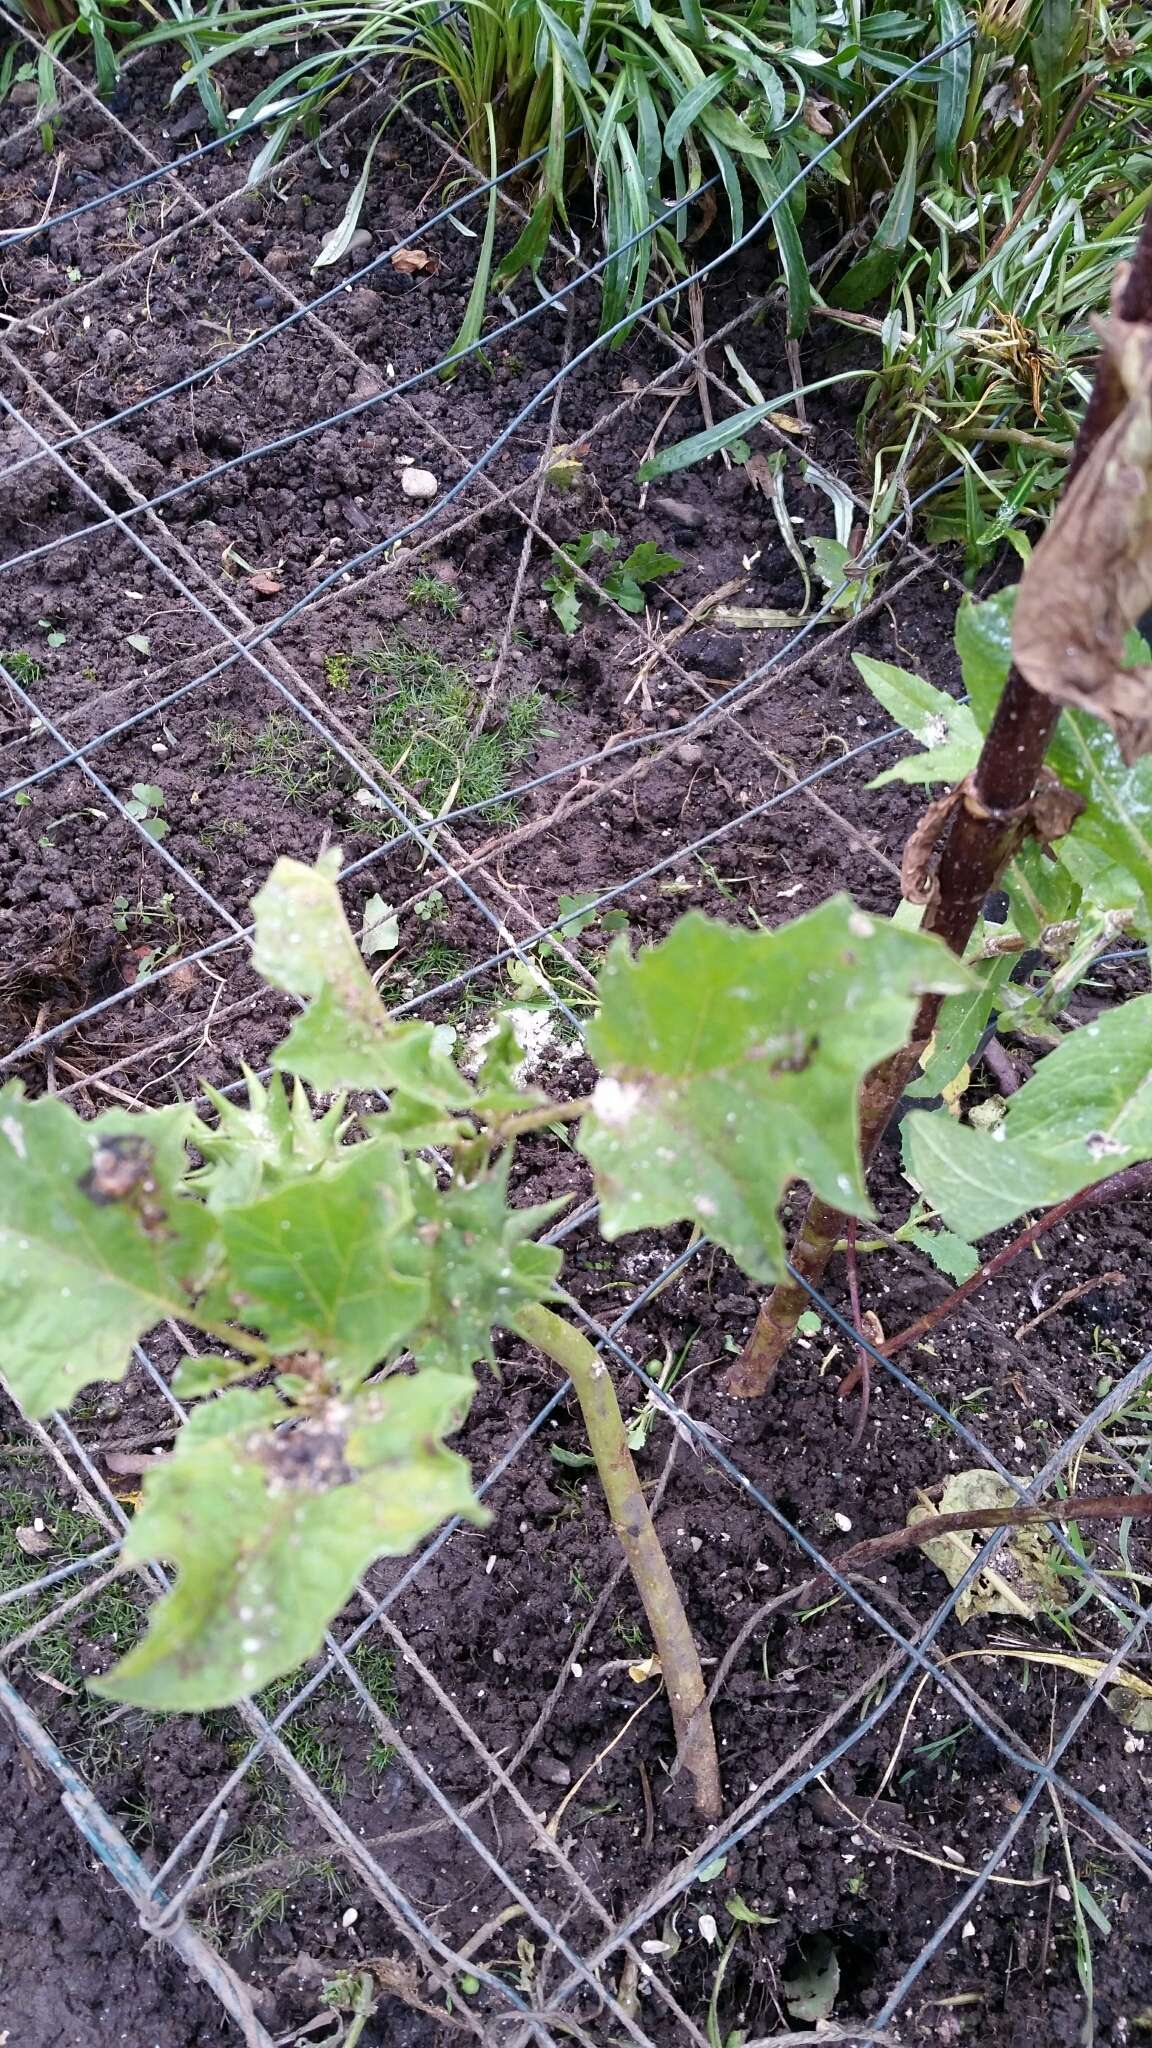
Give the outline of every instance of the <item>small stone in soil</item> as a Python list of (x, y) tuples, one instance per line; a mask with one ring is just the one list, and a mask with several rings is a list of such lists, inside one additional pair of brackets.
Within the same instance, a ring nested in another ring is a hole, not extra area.
[(436, 477), (429, 471), (416, 467), (409, 467), (403, 471), (400, 481), (403, 494), (412, 500), (431, 500), (436, 494), (438, 486)]
[(534, 1760), (533, 1769), (535, 1776), (544, 1782), (560, 1788), (568, 1787), (571, 1783), (571, 1769), (562, 1760), (544, 1752)]
[(654, 496), (650, 501), (654, 511), (678, 526), (695, 529), (703, 526), (706, 522), (707, 513), (686, 501), (666, 496)]

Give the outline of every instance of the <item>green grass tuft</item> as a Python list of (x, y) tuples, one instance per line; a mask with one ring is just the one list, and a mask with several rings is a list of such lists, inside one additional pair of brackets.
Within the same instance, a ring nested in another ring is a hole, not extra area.
[(461, 601), (459, 593), (455, 587), (434, 574), (420, 572), (413, 578), (408, 590), (408, 599), (411, 604), (425, 610), (437, 612), (446, 617), (454, 617), (460, 610)]
[(246, 775), (270, 781), (290, 803), (301, 803), (329, 792), (335, 786), (336, 756), (309, 729), (288, 713), (271, 712), (259, 728), (251, 732), (232, 719), (211, 720), (207, 727), (207, 737), (216, 750), (222, 773), (239, 767)]
[(530, 751), (543, 715), (543, 699), (533, 690), (510, 699), (500, 727), (477, 734), (473, 732), (483, 700), (461, 665), (444, 661), (437, 653), (402, 637), (364, 658), (364, 665), (373, 682), (370, 744), (379, 761), (433, 813), (461, 805), (486, 805), (491, 821), (506, 822), (515, 817), (515, 806), (504, 794), (515, 769)]

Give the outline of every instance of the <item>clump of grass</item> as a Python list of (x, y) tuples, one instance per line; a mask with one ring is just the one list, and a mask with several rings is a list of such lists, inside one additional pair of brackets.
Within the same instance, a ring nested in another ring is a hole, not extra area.
[(513, 769), (530, 751), (542, 718), (543, 700), (535, 690), (519, 694), (507, 703), (502, 724), (492, 731), (475, 732), (482, 699), (463, 668), (400, 636), (385, 647), (364, 657), (364, 666), (373, 681), (370, 744), (379, 761), (434, 814), (453, 806), (485, 805), (492, 821), (508, 821), (515, 816), (515, 805), (504, 796)]
[(426, 610), (437, 612), (446, 617), (455, 617), (459, 610), (461, 602), (459, 593), (455, 587), (436, 575), (426, 572), (418, 572), (407, 589), (410, 604)]
[(35, 657), (25, 650), (9, 650), (0, 652), (0, 663), (16, 681), (26, 688), (31, 688), (42, 679), (44, 673), (43, 666)]
[(212, 719), (206, 728), (208, 740), (215, 748), (222, 773), (238, 767), (247, 775), (272, 782), (288, 802), (299, 803), (328, 793), (335, 784), (336, 759), (331, 750), (321, 742), (297, 719), (286, 713), (271, 712), (256, 730), (248, 730), (232, 719)]
[[(83, 1775), (95, 1782), (114, 1776), (121, 1766), (123, 1756), (114, 1729), (107, 1726), (105, 1705), (86, 1693), (84, 1671), (77, 1653), (77, 1638), (123, 1654), (142, 1631), (146, 1615), (124, 1586), (113, 1584), (97, 1594), (62, 1626), (49, 1628), (32, 1640), (20, 1657), (29, 1674), (68, 1695), (72, 1720), (63, 1743), (65, 1754)], [(16, 1481), (0, 1487), (0, 1592), (13, 1592), (51, 1566), (79, 1557), (94, 1547), (97, 1533), (91, 1523), (55, 1497), (42, 1498)], [(0, 1607), (0, 1648), (49, 1615), (57, 1601), (80, 1586), (78, 1582)], [(16, 1529), (33, 1525), (40, 1516), (50, 1532), (52, 1551), (44, 1557), (26, 1556), (16, 1539)]]

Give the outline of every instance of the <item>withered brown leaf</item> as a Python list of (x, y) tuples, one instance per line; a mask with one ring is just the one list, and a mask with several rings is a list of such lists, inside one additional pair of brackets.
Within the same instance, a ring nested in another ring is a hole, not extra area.
[(390, 258), (392, 267), (403, 275), (414, 275), (427, 271), (434, 273), (440, 267), (434, 257), (427, 251), (413, 247), (406, 247), (394, 250)]
[(1058, 704), (1083, 708), (1103, 719), (1115, 731), (1126, 763), (1152, 751), (1152, 665), (1123, 667), (1125, 637), (1152, 605), (1152, 326), (1115, 319), (1095, 323), (1127, 399), (1123, 408), (1070, 484), (1048, 530), (1030, 558), (1021, 581), (1014, 618), (1013, 653), (1017, 667), (1031, 687)]

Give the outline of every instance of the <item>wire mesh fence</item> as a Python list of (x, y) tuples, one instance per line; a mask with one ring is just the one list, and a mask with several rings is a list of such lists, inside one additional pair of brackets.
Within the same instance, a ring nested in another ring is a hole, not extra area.
[[(21, 1742), (58, 1783), (68, 1813), (153, 1937), (172, 1945), (253, 2045), (271, 2043), (258, 1992), (222, 1950), (221, 1901), (274, 1893), (302, 1872), (330, 1871), (350, 1967), (438, 2029), (500, 2044), (614, 2040), (718, 2047), (720, 1994), (733, 1945), (721, 1954), (714, 1915), (695, 1909), (696, 1972), (676, 1969), (690, 1897), (705, 1901), (741, 1852), (821, 1794), (818, 1855), (932, 1870), (926, 1925), (869, 1979), (861, 2021), (790, 2026), (774, 1987), (763, 2031), (776, 2041), (917, 2039), (940, 2018), (916, 2004), (941, 1957), (978, 1938), (974, 1916), (994, 1891), (1048, 1914), (1049, 1933), (1031, 1952), (1043, 1978), (1057, 1881), (1036, 1854), (1037, 1805), (1047, 1801), (1067, 1861), (1069, 1910), (1084, 1920), (1069, 1831), (1144, 1880), (1152, 1868), (1117, 1785), (1095, 1781), (1085, 1732), (1116, 1680), (1146, 1657), (1144, 1580), (1126, 1548), (1093, 1556), (1058, 1522), (1048, 1532), (1092, 1617), (1093, 1655), (1066, 1696), (1053, 1692), (1046, 1744), (1032, 1742), (947, 1636), (960, 1604), (1004, 1550), (1004, 1532), (987, 1540), (950, 1594), (910, 1610), (889, 1581), (839, 1572), (830, 1553), (850, 1498), (877, 1512), (844, 1469), (827, 1475), (821, 1514), (765, 1485), (757, 1446), (734, 1446), (651, 1371), (661, 1301), (712, 1282), (712, 1249), (702, 1240), (624, 1268), (627, 1302), (611, 1316), (568, 1301), (624, 1384), (671, 1426), (656, 1492), (682, 1570), (722, 1524), (735, 1501), (762, 1518), (769, 1599), (712, 1600), (718, 1704), (767, 1629), (815, 1579), (814, 1616), (833, 1608), (853, 1676), (792, 1742), (786, 1712), (753, 1742), (731, 1735), (726, 1819), (701, 1835), (683, 1818), (655, 1843), (650, 1782), (641, 1762), (647, 1876), (626, 1886), (589, 1856), (564, 1814), (660, 1692), (658, 1680), (620, 1678), (636, 1654), (593, 1666), (624, 1564), (578, 1593), (534, 1716), (509, 1735), (497, 1701), (508, 1652), (485, 1638), (484, 1585), (515, 1574), (515, 1502), (565, 1418), (568, 1387), (539, 1385), (513, 1416), (492, 1392), (466, 1443), (495, 1522), (482, 1534), (451, 1521), (406, 1565), (370, 1574), (314, 1670), (239, 1708), (210, 1787), (185, 1802), (166, 1849), (143, 1856), (97, 1791), (99, 1755), (66, 1756), (30, 1686), (62, 1690), (54, 1647), (130, 1584), (122, 1631), (167, 1581), (159, 1567), (124, 1578), (115, 1565), (129, 1510), (89, 1420), (57, 1416), (28, 1434), (79, 1515), (73, 1556), (2, 1589), (2, 1703)], [(458, 442), (437, 359), (380, 378), (379, 350), (361, 351), (342, 316), (357, 288), (487, 198), (480, 180), (329, 288), (303, 299), (233, 224), (244, 183), (229, 154), (226, 192), (195, 182), (222, 154), (216, 139), (166, 163), (60, 61), (57, 132), (106, 135), (115, 166), (107, 189), (16, 228), (0, 250), (55, 245), (158, 190), (176, 209), (124, 256), (95, 227), (85, 265), (51, 310), (83, 323), (85, 303), (113, 284), (148, 293), (159, 259), (203, 236), (229, 266), (248, 265), (280, 316), (211, 357), (83, 423), (33, 317), (12, 319), (2, 347), (14, 394), (2, 400), (11, 438), (0, 485), (21, 509), (3, 580), (78, 564), (94, 586), (143, 585), (150, 617), (176, 617), (184, 644), (139, 679), (111, 689), (0, 660), (19, 727), (7, 736), (7, 803), (61, 802), (118, 822), (128, 914), (171, 899), (198, 942), (144, 946), (131, 982), (43, 1007), (0, 1063), (76, 1100), (132, 1102), (209, 1077), (234, 1088), (239, 1021), (252, 1064), (275, 1042), (281, 1013), (250, 975), (245, 894), (218, 888), (156, 827), (157, 805), (126, 798), (131, 766), (167, 758), (180, 718), (206, 719), (218, 684), (285, 711), (333, 763), (382, 837), (344, 871), (354, 918), (369, 883), (407, 889), (402, 913), (438, 891), (469, 920), (473, 957), (445, 962), (395, 1008), (435, 1014), (514, 964), (576, 1036), (593, 975), (565, 932), (713, 853), (750, 844), (762, 821), (808, 808), (830, 827), (855, 878), (890, 900), (897, 872), (887, 851), (839, 806), (849, 777), (899, 736), (885, 727), (798, 766), (756, 728), (755, 708), (818, 647), (824, 659), (909, 586), (940, 573), (912, 539), (913, 503), (872, 539), (857, 568), (901, 548), (899, 570), (844, 617), (838, 590), (734, 682), (703, 684), (670, 632), (625, 610), (586, 564), (574, 572), (580, 591), (622, 634), (638, 679), (632, 724), (485, 793), (429, 804), (400, 763), (388, 771), (334, 694), (312, 680), (302, 625), (345, 618), (496, 517), (521, 537), (521, 554), (488, 697), (512, 659), (530, 552), (561, 553), (543, 488), (552, 452), (572, 439), (583, 449), (688, 382), (741, 402), (709, 366), (704, 345), (654, 321), (722, 261), (651, 294), (640, 322), (649, 374), (623, 395), (569, 417), (612, 334), (572, 343), (602, 263), (557, 246), (561, 283), (489, 330), (483, 348), (527, 332), (548, 359), (542, 382), (479, 449)], [(200, 553), (169, 515), (180, 500), (251, 481), (289, 449), (322, 468), (339, 437), (388, 408), (397, 421), (390, 451), (434, 449), (445, 480), (429, 508), (314, 566), (305, 588), (272, 617), (259, 614), (251, 586)], [(731, 814), (695, 834), (668, 826), (668, 848), (543, 921), (505, 870), (509, 857), (640, 791), (669, 760), (730, 729), (773, 784), (766, 796), (733, 791)], [(1080, 1400), (1061, 1387), (1048, 1412), (1064, 1418), (1033, 1478), (1019, 1479), (959, 1395), (953, 1407), (815, 1292), (823, 1327), (867, 1354), (894, 1397), (887, 1427), (930, 1430), (941, 1462), (987, 1466), (1027, 1501), (1072, 1485), (1086, 1459), (1144, 1477), (1146, 1453), (1117, 1435), (1148, 1385), (1152, 1352)], [(252, 362), (286, 364), (308, 336), (344, 366), (350, 393), (322, 413), (299, 391), (297, 423), (159, 488), (161, 470), (126, 468), (123, 427), (227, 390), (230, 373)], [(885, 1794), (918, 1724), (958, 1714), (1003, 1776), (965, 1847), (910, 1842)], [(168, 1384), (185, 1339), (176, 1327), (136, 1357), (143, 1446), (167, 1442), (184, 1415)], [(605, 1745), (578, 1780), (548, 1746), (566, 1702), (594, 1684), (604, 1696)], [(422, 1616), (433, 1588), (476, 1624), (475, 1683), (467, 1691)], [(367, 1801), (309, 1726), (318, 1697), (379, 1761)], [(292, 1842), (236, 1828), (273, 1770), (292, 1801)], [(889, 1765), (867, 1800), (845, 1796), (835, 1773), (867, 1754), (875, 1734), (888, 1743)], [(79, 1069), (63, 1045), (132, 1012), (135, 1036)], [(365, 1957), (348, 1883), (401, 1943), (393, 1958)], [(404, 108), (413, 138), (442, 157), (436, 180), (461, 168), (443, 136)], [(596, 1211), (584, 1200), (551, 1236), (579, 1247)], [(786, 1912), (798, 1874), (786, 1867), (764, 1915)], [(557, 801), (524, 823), (508, 809), (546, 791)], [(763, 313), (761, 293), (721, 330), (734, 335)], [(319, 139), (335, 152), (355, 104)], [(516, 215), (512, 171), (494, 182)], [(759, 1711), (796, 1691), (786, 1674)], [(564, 972), (540, 975), (541, 941)]]

